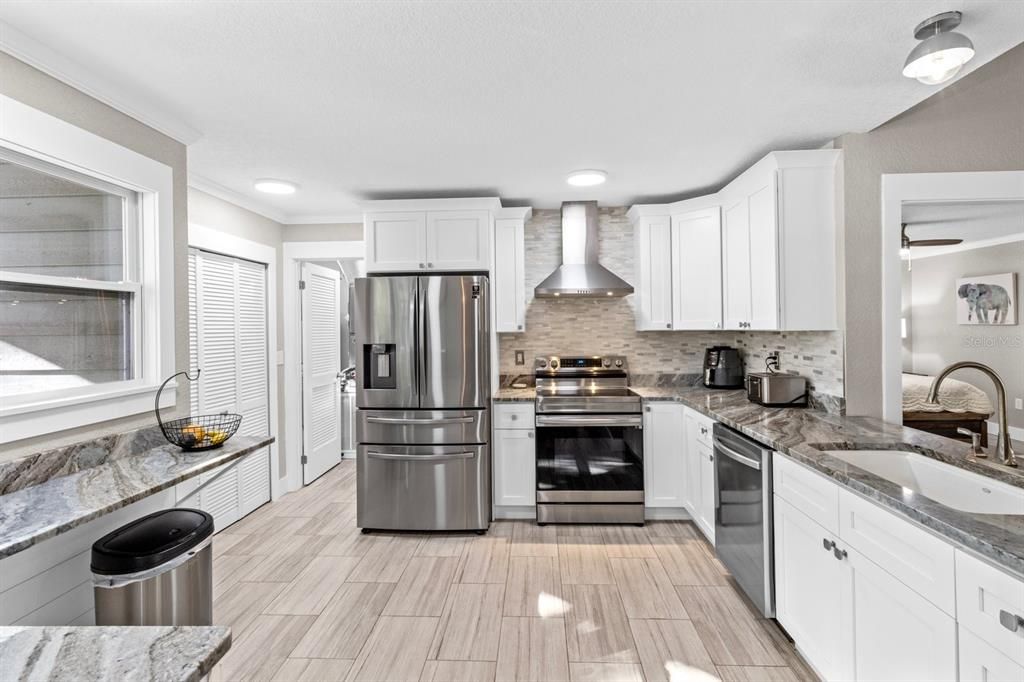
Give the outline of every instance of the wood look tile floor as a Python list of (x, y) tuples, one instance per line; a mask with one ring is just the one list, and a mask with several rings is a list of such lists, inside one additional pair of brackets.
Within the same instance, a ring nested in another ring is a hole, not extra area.
[(773, 621), (760, 619), (692, 523), (679, 521), (651, 522), (644, 526), (539, 526), (525, 521), (496, 521), (487, 534), (362, 533), (355, 525), (355, 463), (347, 459), (313, 484), (263, 507), (214, 538), (214, 623), (232, 627), (233, 646), (211, 674), (211, 680), (438, 682), (703, 682), (715, 680), (802, 682), (816, 679)]

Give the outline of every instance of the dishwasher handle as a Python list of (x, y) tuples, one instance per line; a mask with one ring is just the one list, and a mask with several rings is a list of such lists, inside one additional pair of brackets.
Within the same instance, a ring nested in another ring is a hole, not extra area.
[(762, 465), (760, 461), (738, 452), (724, 445), (722, 441), (715, 439), (715, 451), (720, 453), (739, 463), (756, 470), (760, 471)]

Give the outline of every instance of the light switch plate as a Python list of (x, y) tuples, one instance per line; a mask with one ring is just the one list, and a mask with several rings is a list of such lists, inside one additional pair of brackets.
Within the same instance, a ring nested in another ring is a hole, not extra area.
[(1024, 399), (1020, 398), (1016, 398), (1014, 402), (1015, 409), (1020, 410), (1024, 409)]

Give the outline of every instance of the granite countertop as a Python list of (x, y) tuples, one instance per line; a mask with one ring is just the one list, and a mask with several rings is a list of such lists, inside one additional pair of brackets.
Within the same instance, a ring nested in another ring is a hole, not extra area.
[[(867, 447), (874, 449), (907, 449), (1024, 489), (1024, 470), (1009, 468), (995, 462), (994, 457), (986, 460), (969, 460), (969, 444), (867, 417), (845, 417), (811, 409), (765, 407), (749, 402), (744, 390), (718, 390), (701, 387), (630, 387), (646, 401), (669, 401), (680, 402), (712, 418), (833, 479), (838, 483), (899, 513), (1006, 569), (1024, 576), (1024, 511), (1019, 515), (979, 514), (964, 512), (939, 504), (919, 494), (905, 492), (901, 486), (825, 454), (822, 450)], [(494, 401), (522, 401), (532, 399), (533, 389), (501, 389), (494, 396)]]
[(231, 633), (229, 628), (221, 626), (201, 627), (142, 626), (120, 627), (0, 627), (0, 659), (3, 669), (2, 679), (57, 682), (77, 682), (81, 680), (97, 680), (181, 682), (195, 682), (206, 676), (231, 646)]
[(492, 401), (497, 402), (534, 402), (536, 397), (536, 391), (534, 387), (524, 388), (520, 388), (504, 387), (497, 390), (492, 397)]
[(218, 449), (194, 452), (186, 452), (166, 442), (141, 452), (50, 479), (0, 496), (0, 559), (17, 553), (29, 547), (195, 476), (237, 459), (275, 441), (271, 436), (235, 436)]

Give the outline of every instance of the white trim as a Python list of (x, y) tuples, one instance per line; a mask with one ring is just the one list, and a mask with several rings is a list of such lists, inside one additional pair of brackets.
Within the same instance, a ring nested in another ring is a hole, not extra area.
[(300, 375), (301, 348), (300, 343), (300, 306), (298, 282), (301, 276), (301, 262), (306, 261), (322, 261), (343, 258), (365, 258), (365, 244), (361, 241), (325, 241), (321, 242), (284, 242), (282, 246), (283, 253), (281, 286), (283, 303), (284, 345), (284, 391), (285, 409), (283, 433), (288, 467), (287, 482), (288, 492), (302, 488), (302, 443), (301, 418), (302, 409)]
[(509, 506), (492, 506), (492, 517), (496, 520), (536, 520), (536, 507), (528, 505), (516, 506)]
[[(1012, 426), (1008, 426), (1008, 430), (1012, 439), (1015, 440), (1024, 441), (1024, 428)], [(998, 436), (999, 432), (999, 426), (998, 422), (994, 417), (990, 417), (987, 422), (987, 429), (989, 434), (994, 437)], [(1011, 404), (1007, 406), (1008, 411), (1012, 408)], [(1008, 400), (1012, 401), (1013, 397), (1008, 397)]]
[(645, 507), (644, 512), (645, 520), (694, 520), (694, 518), (685, 507)]
[(532, 217), (533, 208), (529, 205), (524, 207), (505, 207), (495, 210), (493, 216), (494, 220), (505, 219), (520, 220), (524, 222), (528, 220)]
[(186, 145), (193, 144), (203, 137), (201, 132), (183, 121), (169, 114), (153, 102), (143, 102), (136, 92), (127, 92), (117, 85), (62, 54), (26, 35), (5, 22), (0, 21), (0, 49), (35, 68), (164, 134)]
[(482, 198), (455, 198), (421, 199), (374, 200), (361, 202), (360, 206), (366, 213), (375, 212), (408, 211), (481, 210), (496, 211), (502, 208), (500, 197), (484, 197)]
[(294, 225), (333, 224), (358, 224), (362, 226), (364, 218), (363, 213), (358, 212), (356, 213), (316, 215), (290, 214), (287, 217), (288, 226)]
[(206, 178), (190, 172), (188, 176), (188, 186), (222, 200), (240, 207), (282, 224), (287, 223), (288, 217), (275, 209), (238, 192), (234, 191)]
[(1009, 243), (1024, 241), (1024, 232), (1014, 233), (1015, 234), (1004, 235), (987, 239), (974, 241), (970, 241), (955, 245), (948, 246), (926, 247), (918, 254), (911, 252), (911, 260), (915, 261), (936, 256), (946, 255), (999, 245)]
[(68, 288), (77, 288), (89, 290), (97, 290), (139, 293), (140, 285), (135, 282), (95, 280), (90, 279), (45, 275), (23, 272), (12, 272), (0, 270), (0, 281), (23, 284)]
[(896, 424), (902, 423), (902, 345), (900, 329), (901, 305), (901, 270), (903, 262), (899, 255), (903, 204), (913, 202), (946, 202), (1011, 201), (1024, 200), (1024, 171), (997, 171), (993, 172), (915, 173), (909, 174), (883, 174), (881, 179), (882, 271), (882, 333), (881, 344), (883, 379), (882, 410), (884, 420)]
[(277, 326), (277, 255), (275, 247), (263, 244), (239, 237), (200, 224), (189, 222), (188, 245), (201, 250), (266, 264), (266, 276), (268, 336), (269, 424), (270, 435), (277, 440), (270, 446), (271, 476), (271, 499), (278, 499), (283, 492), (282, 487), (283, 482), (279, 477), (280, 468), (278, 402)]
[[(0, 444), (141, 413), (150, 410), (161, 380), (174, 372), (174, 256), (173, 173), (170, 167), (6, 96), (0, 95), (0, 146), (44, 162), (69, 169), (137, 192), (139, 196), (141, 255), (141, 308), (144, 312), (136, 341), (142, 345), (136, 385), (124, 382), (112, 389), (98, 385), (92, 394), (32, 403), (32, 413), (0, 406)], [(173, 390), (164, 394), (166, 407), (174, 406), (174, 394)]]

